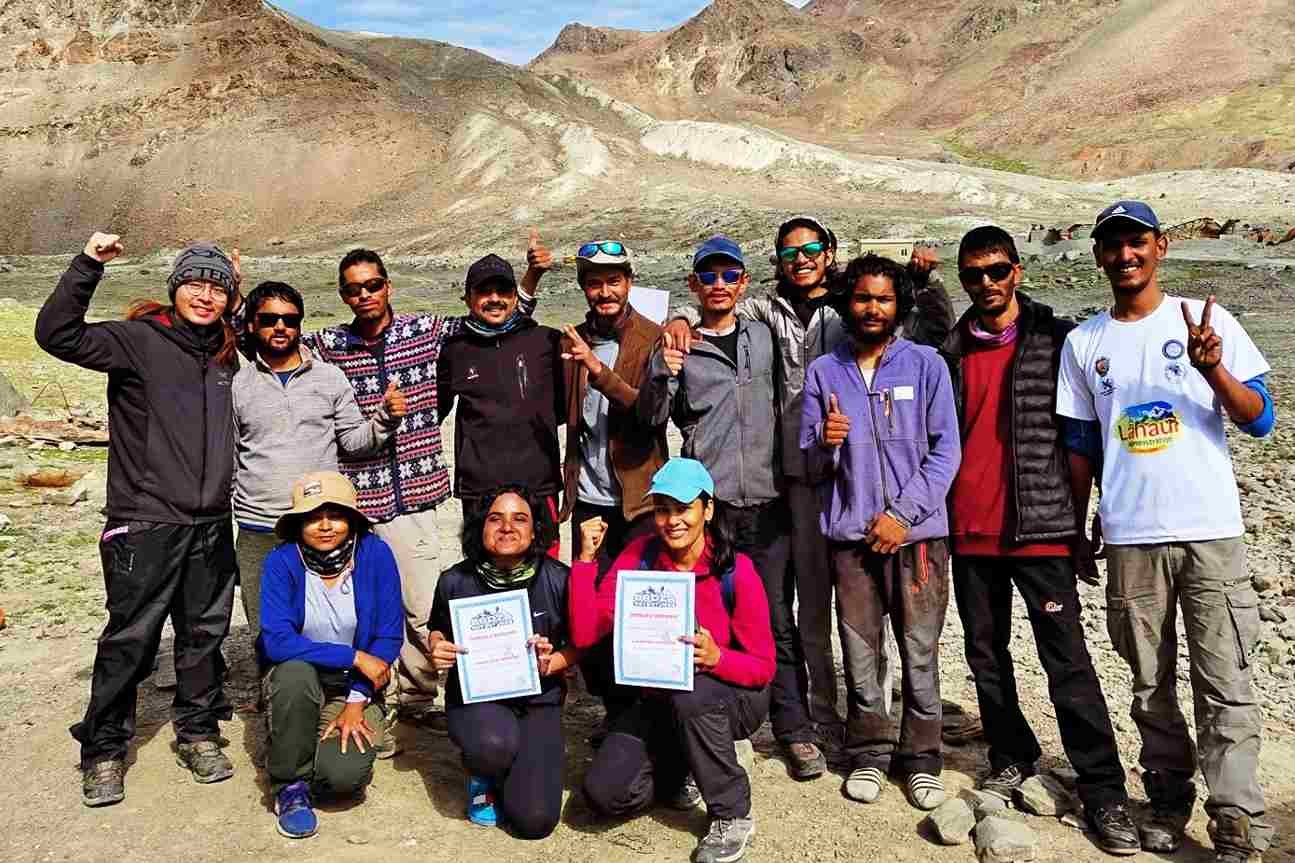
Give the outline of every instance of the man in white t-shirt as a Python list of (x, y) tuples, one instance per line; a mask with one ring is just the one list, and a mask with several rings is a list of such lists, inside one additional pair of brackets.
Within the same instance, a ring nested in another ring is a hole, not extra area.
[[(1220, 863), (1240, 863), (1261, 854), (1273, 838), (1257, 776), (1262, 720), (1249, 669), (1259, 630), (1258, 599), (1246, 570), (1240, 502), (1226, 438), (1225, 417), (1257, 438), (1269, 434), (1276, 419), (1264, 379), (1270, 367), (1239, 323), (1210, 297), (1204, 302), (1166, 296), (1157, 283), (1157, 269), (1169, 246), (1149, 205), (1123, 200), (1100, 213), (1093, 231), (1095, 258), (1113, 286), (1114, 306), (1070, 332), (1062, 351), (1056, 412), (1086, 423), (1088, 431), (1067, 441), (1079, 519), (1084, 519), (1096, 465), (1102, 494), (1099, 512), (1108, 563), (1108, 626), (1114, 647), (1129, 664), (1134, 677), (1132, 714), (1142, 737), (1141, 765), (1153, 815), (1139, 829), (1144, 850), (1170, 853), (1180, 845), (1196, 798), (1192, 777), (1199, 763), (1208, 788), (1209, 831)], [(1194, 746), (1178, 703), (1176, 616), (1182, 606), (1195, 708), (1197, 742)]]

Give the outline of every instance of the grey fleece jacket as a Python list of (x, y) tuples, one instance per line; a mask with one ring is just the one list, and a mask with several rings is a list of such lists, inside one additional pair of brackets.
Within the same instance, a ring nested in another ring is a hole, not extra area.
[(383, 449), (400, 423), (382, 408), (368, 421), (362, 416), (349, 380), (339, 368), (319, 360), (303, 347), (301, 363), (285, 386), (261, 359), (243, 363), (232, 381), (233, 415), (237, 445), (232, 509), (240, 525), (270, 530), (280, 516), (290, 508), (293, 482), (308, 472), (338, 470), (339, 451), (344, 456), (370, 456)]
[(641, 421), (659, 427), (672, 418), (683, 435), (682, 455), (702, 462), (714, 478), (717, 499), (733, 506), (755, 506), (778, 498), (781, 492), (779, 392), (781, 377), (780, 363), (772, 332), (764, 323), (738, 318), (737, 367), (718, 347), (705, 341), (694, 345), (677, 377), (671, 377), (660, 348), (653, 352), (637, 406)]

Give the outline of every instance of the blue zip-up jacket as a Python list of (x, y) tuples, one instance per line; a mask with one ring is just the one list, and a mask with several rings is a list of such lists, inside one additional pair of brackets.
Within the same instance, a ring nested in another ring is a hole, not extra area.
[(258, 654), (270, 665), (298, 659), (324, 668), (348, 672), (351, 690), (373, 697), (373, 683), (352, 668), (357, 649), (391, 664), (397, 658), (404, 638), (404, 616), (397, 565), (389, 546), (375, 535), (367, 534), (359, 540), (351, 582), (355, 590), (356, 628), (354, 644), (350, 646), (312, 641), (301, 634), (304, 625), (306, 570), (295, 543), (280, 544), (265, 560), (261, 585), (261, 633), (257, 641)]
[[(948, 368), (934, 348), (916, 345), (900, 337), (885, 350), (869, 388), (857, 366), (853, 339), (847, 338), (829, 353), (814, 361), (808, 370), (800, 442), (808, 460), (811, 477), (820, 479), (821, 524), (826, 537), (837, 542), (863, 541), (874, 518), (889, 508), (912, 525), (906, 544), (948, 536), (946, 499), (961, 461), (960, 432)], [(840, 447), (828, 448), (819, 443), (833, 393), (850, 421), (849, 435)]]

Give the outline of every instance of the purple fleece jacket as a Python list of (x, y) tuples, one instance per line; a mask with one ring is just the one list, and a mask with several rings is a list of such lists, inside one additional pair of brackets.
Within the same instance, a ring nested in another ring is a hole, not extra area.
[[(949, 372), (936, 350), (900, 338), (887, 347), (869, 388), (856, 364), (853, 339), (844, 339), (832, 352), (814, 360), (807, 373), (800, 443), (808, 458), (811, 477), (818, 478), (823, 533), (832, 541), (856, 543), (865, 537), (872, 519), (889, 508), (912, 524), (906, 544), (948, 536), (946, 498), (961, 462), (960, 434)], [(832, 393), (851, 422), (846, 442), (836, 449), (822, 446), (820, 434)]]

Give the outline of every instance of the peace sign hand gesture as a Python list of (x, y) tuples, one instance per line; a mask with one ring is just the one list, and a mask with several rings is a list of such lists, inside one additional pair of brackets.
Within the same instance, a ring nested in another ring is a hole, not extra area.
[(1203, 373), (1212, 371), (1221, 364), (1223, 357), (1223, 348), (1222, 339), (1211, 326), (1211, 318), (1216, 296), (1210, 295), (1206, 300), (1199, 325), (1193, 319), (1187, 302), (1182, 302), (1182, 311), (1188, 332), (1187, 356), (1192, 366)]

